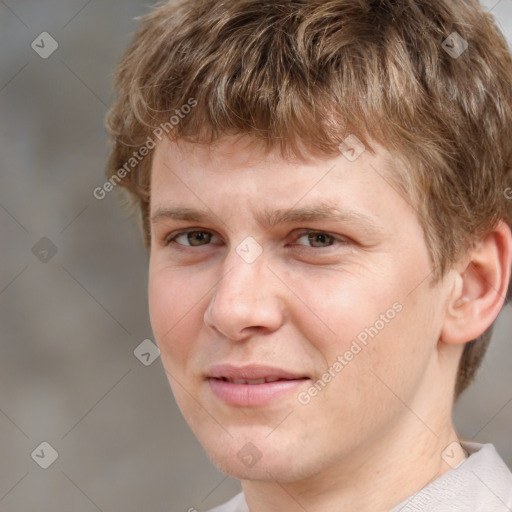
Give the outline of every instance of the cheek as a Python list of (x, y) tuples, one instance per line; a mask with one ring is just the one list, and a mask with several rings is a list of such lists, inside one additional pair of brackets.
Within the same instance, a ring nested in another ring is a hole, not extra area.
[[(401, 409), (401, 402), (411, 403), (421, 383), (427, 368), (435, 354), (436, 336), (439, 320), (434, 313), (435, 303), (434, 297), (421, 293), (414, 297), (396, 290), (392, 293), (384, 293), (369, 306), (361, 302), (366, 314), (356, 315), (346, 322), (348, 337), (340, 337), (338, 354), (342, 348), (351, 359), (344, 371), (346, 379), (344, 385), (344, 389), (354, 389), (354, 402), (365, 403), (365, 408), (370, 414), (368, 421), (379, 416), (378, 410), (385, 416), (385, 410)], [(353, 350), (358, 353), (352, 356)], [(337, 355), (332, 353), (331, 359)]]
[(196, 332), (202, 324), (203, 314), (202, 308), (206, 299), (207, 287), (194, 282), (190, 275), (184, 276), (168, 270), (150, 271), (148, 292), (150, 320), (157, 343), (161, 351), (164, 364), (174, 362), (174, 367), (177, 361), (185, 358), (190, 347), (190, 342), (194, 337)]
[[(288, 275), (291, 288), (299, 300), (293, 320), (310, 342), (328, 358), (332, 359), (350, 349), (352, 341), (358, 338), (363, 342), (370, 337), (369, 329), (377, 322), (378, 331), (385, 330), (397, 315), (393, 305), (397, 300), (399, 293), (393, 290), (385, 278), (366, 269), (355, 272), (332, 270), (317, 270), (306, 275)], [(382, 325), (381, 314), (386, 315), (387, 323)], [(370, 333), (376, 332), (371, 328)]]
[(437, 321), (433, 312), (434, 297), (421, 288), (411, 293), (418, 284), (417, 272), (407, 271), (391, 266), (382, 266), (377, 270), (363, 269), (358, 273), (324, 271), (299, 279), (289, 275), (291, 287), (303, 303), (296, 308), (293, 320), (321, 358), (318, 362), (329, 369), (341, 355), (351, 368), (350, 372), (343, 371), (351, 380), (356, 379), (358, 387), (375, 386), (376, 377), (371, 373), (370, 369), (383, 379), (392, 378), (397, 388), (404, 389), (416, 379), (426, 364), (435, 345), (432, 341), (435, 337)]

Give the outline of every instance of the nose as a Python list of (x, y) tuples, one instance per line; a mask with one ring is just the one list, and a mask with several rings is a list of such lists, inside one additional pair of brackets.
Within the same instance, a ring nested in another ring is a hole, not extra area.
[(234, 252), (225, 261), (224, 274), (215, 288), (207, 308), (204, 314), (204, 322), (207, 327), (217, 331), (230, 340), (239, 341), (257, 333), (266, 333), (275, 331), (283, 324), (283, 314), (282, 285), (273, 273), (268, 269), (264, 252), (255, 262), (247, 263)]

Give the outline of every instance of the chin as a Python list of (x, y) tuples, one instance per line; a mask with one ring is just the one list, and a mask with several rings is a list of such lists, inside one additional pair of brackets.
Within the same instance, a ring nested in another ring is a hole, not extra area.
[(268, 431), (263, 434), (253, 432), (231, 437), (227, 434), (222, 436), (222, 440), (209, 437), (205, 440), (198, 436), (203, 448), (213, 464), (222, 472), (232, 477), (240, 480), (277, 481), (282, 483), (298, 481), (311, 476), (321, 469), (320, 456), (318, 461), (310, 460), (310, 453), (301, 446), (295, 446), (290, 439), (286, 440), (278, 436), (272, 439), (275, 433), (268, 437)]
[(268, 481), (290, 482), (299, 479), (298, 477), (290, 466), (290, 461), (280, 461), (273, 457), (272, 460), (264, 460), (263, 457), (251, 467), (245, 465), (238, 460), (236, 453), (229, 455), (217, 453), (209, 453), (208, 455), (213, 464), (223, 473), (239, 480)]

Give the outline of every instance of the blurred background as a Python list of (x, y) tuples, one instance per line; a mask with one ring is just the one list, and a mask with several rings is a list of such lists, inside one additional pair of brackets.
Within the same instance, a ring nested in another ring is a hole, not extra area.
[[(0, 0), (0, 237), (1, 241), (0, 292), (0, 511), (5, 512), (59, 511), (93, 512), (150, 510), (154, 512), (205, 510), (228, 499), (239, 490), (239, 483), (215, 470), (183, 420), (171, 394), (162, 365), (148, 340), (153, 340), (147, 312), (146, 271), (148, 261), (137, 222), (120, 205), (115, 191), (98, 201), (92, 191), (105, 182), (104, 169), (108, 151), (103, 121), (112, 100), (111, 74), (136, 25), (135, 17), (146, 13), (154, 2), (135, 0)], [(512, 467), (512, 313), (510, 305), (502, 311), (491, 348), (477, 380), (456, 405), (455, 421), (462, 438), (494, 443), (507, 464)], [(483, 2), (512, 42), (512, 0)]]

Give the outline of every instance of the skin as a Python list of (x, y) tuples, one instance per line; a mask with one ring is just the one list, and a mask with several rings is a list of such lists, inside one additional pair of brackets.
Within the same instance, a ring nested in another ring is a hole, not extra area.
[[(432, 265), (415, 208), (390, 185), (393, 159), (380, 145), (375, 154), (366, 151), (352, 163), (343, 154), (285, 161), (277, 150), (267, 153), (248, 137), (227, 137), (212, 146), (162, 140), (153, 154), (151, 198), (152, 236), (149, 272), (149, 297), (151, 322), (174, 396), (187, 422), (216, 466), (241, 481), (251, 512), (357, 510), (362, 512), (388, 510), (451, 468), (441, 457), (444, 449), (458, 438), (450, 421), (456, 369), (465, 342), (483, 333), (501, 309), (510, 270), (512, 235), (503, 223), (438, 282), (431, 284)], [(306, 392), (351, 345), (352, 341), (398, 302), (402, 308), (325, 387), (304, 406), (295, 393), (260, 407), (237, 407), (225, 404), (212, 392), (204, 374), (211, 364), (268, 364), (309, 376), (299, 390)], [(280, 224), (273, 227), (258, 222), (265, 210), (314, 207), (325, 203), (372, 218), (373, 228), (351, 220), (330, 219)], [(200, 222), (167, 218), (161, 211), (179, 206), (204, 209), (209, 216)], [(235, 250), (248, 235), (254, 238), (264, 251), (253, 263), (246, 263)], [(252, 468), (243, 464), (237, 454), (249, 442), (262, 457)], [(190, 240), (186, 234), (166, 244), (179, 230), (201, 231)], [(465, 457), (459, 449), (457, 463)]]

